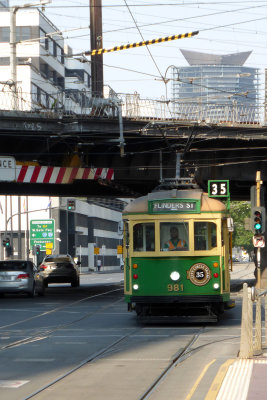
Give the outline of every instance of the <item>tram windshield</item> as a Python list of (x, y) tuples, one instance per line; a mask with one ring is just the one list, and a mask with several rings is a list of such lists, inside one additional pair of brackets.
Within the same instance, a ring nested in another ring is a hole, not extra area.
[(134, 225), (133, 230), (133, 250), (136, 251), (155, 251), (155, 224), (153, 223), (139, 223)]
[(165, 222), (160, 224), (160, 245), (161, 251), (181, 251), (179, 250), (185, 251), (189, 249), (188, 244), (188, 223), (184, 222), (174, 223)]
[(216, 224), (212, 222), (194, 222), (194, 244), (195, 250), (210, 250), (215, 247), (217, 247), (217, 239), (216, 228)]

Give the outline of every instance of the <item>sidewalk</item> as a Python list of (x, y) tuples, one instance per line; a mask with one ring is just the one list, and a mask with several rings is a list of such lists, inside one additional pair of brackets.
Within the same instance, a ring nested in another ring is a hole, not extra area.
[(205, 399), (206, 400), (263, 400), (267, 398), (267, 353), (265, 353), (260, 356), (254, 357), (250, 359), (235, 359), (229, 360), (222, 365), (215, 378)]

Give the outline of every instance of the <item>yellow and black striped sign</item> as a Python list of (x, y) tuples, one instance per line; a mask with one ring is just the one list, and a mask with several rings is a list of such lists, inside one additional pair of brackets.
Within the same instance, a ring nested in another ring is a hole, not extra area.
[(102, 49), (94, 50), (83, 53), (84, 55), (89, 56), (100, 55), (104, 53), (113, 52), (127, 49), (139, 47), (159, 43), (176, 40), (180, 39), (187, 38), (197, 35), (200, 31), (196, 31), (192, 32), (169, 36), (161, 38), (144, 41), (129, 44), (118, 46), (116, 46), (110, 49)]

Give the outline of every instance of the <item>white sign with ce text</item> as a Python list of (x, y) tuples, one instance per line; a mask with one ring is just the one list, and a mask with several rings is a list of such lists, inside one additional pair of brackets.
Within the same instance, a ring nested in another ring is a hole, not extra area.
[(14, 157), (8, 157), (0, 156), (0, 181), (14, 181), (16, 178), (16, 161)]

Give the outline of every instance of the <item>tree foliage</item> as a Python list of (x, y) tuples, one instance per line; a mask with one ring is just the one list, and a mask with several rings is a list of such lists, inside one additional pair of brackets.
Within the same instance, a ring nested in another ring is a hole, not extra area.
[(253, 234), (250, 230), (245, 230), (245, 218), (249, 218), (250, 220), (251, 208), (250, 202), (244, 201), (232, 201), (230, 205), (230, 213), (232, 218), (234, 222), (233, 243), (233, 247), (242, 246), (249, 252), (253, 250), (252, 238)]

